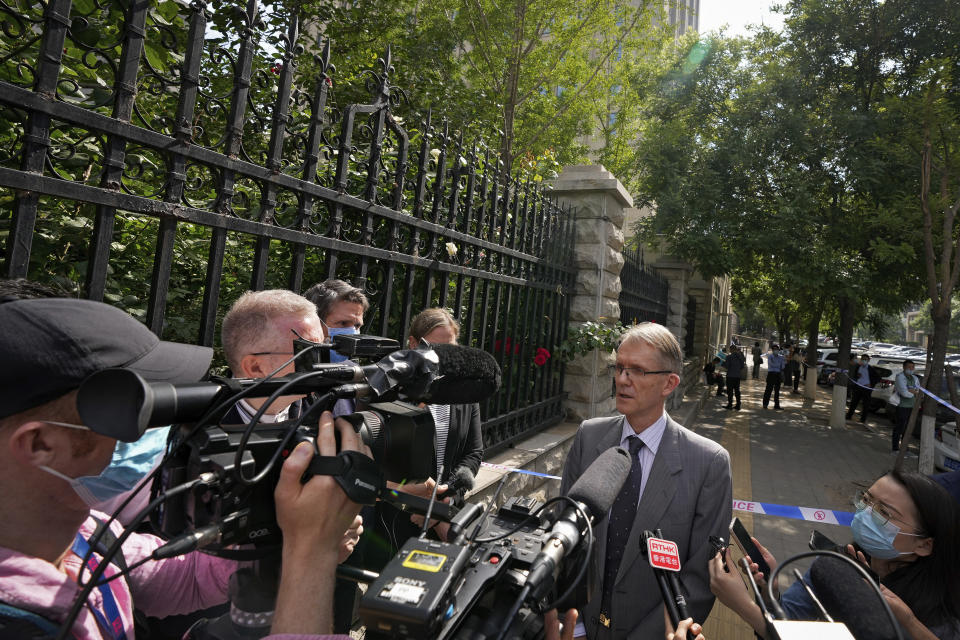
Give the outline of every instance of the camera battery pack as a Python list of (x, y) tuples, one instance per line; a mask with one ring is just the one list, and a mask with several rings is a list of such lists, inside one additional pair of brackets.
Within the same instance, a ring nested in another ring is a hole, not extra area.
[(370, 586), (361, 600), (359, 614), (368, 630), (395, 636), (428, 638), (446, 620), (453, 616), (456, 608), (451, 596), (456, 592), (454, 585), (461, 576), (470, 556), (469, 546), (419, 539), (410, 539)]

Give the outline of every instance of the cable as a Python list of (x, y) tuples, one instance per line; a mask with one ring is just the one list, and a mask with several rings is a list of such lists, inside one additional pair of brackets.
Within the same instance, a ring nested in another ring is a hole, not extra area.
[(560, 496), (572, 503), (578, 513), (583, 516), (586, 524), (588, 536), (580, 568), (576, 576), (565, 591), (551, 602), (543, 607), (544, 610), (549, 610), (554, 608), (569, 597), (573, 591), (583, 578), (589, 566), (592, 549), (595, 543), (592, 525), (588, 516), (578, 503), (567, 496)]
[(798, 560), (809, 557), (824, 556), (838, 558), (854, 567), (872, 588), (879, 599), (897, 635), (898, 640), (904, 640), (901, 628), (877, 584), (866, 570), (857, 562), (845, 555), (832, 551), (816, 550), (801, 553), (788, 558), (773, 571), (767, 581), (767, 595), (778, 617), (784, 619), (785, 615), (777, 600), (773, 596), (773, 586), (781, 570), (789, 564)]
[[(134, 533), (136, 528), (151, 511), (170, 498), (191, 490), (198, 485), (206, 483), (210, 478), (201, 477), (166, 491), (143, 508), (103, 554), (101, 560), (86, 583), (82, 583), (78, 575), (77, 585), (82, 588), (75, 598), (70, 610), (59, 631), (56, 640), (66, 640), (69, 636), (71, 628), (93, 589), (99, 585), (105, 571), (126, 540)], [(91, 552), (85, 555), (84, 566), (92, 553), (93, 546), (91, 537)]]
[[(468, 543), (472, 543), (479, 534), (486, 522), (492, 509), (486, 510), (479, 519), (471, 533), (464, 539)], [(510, 474), (504, 474), (501, 478), (494, 495), (492, 498), (490, 503), (492, 507), (496, 505), (507, 480)]]
[(530, 584), (525, 584), (516, 598), (503, 622), (498, 634), (495, 640), (504, 640), (508, 632), (514, 618), (528, 596), (532, 588)]
[[(324, 371), (305, 373), (289, 381), (276, 390), (264, 403), (247, 425), (243, 433), (234, 457), (234, 474), (237, 481), (241, 486), (251, 486), (263, 480), (272, 469), (295, 432), (300, 427), (300, 422), (294, 422), (287, 430), (284, 437), (271, 458), (263, 469), (250, 478), (244, 477), (241, 464), (243, 453), (245, 452), (248, 441), (254, 430), (260, 423), (260, 419), (272, 402), (284, 394), (290, 387), (307, 379), (323, 377)], [(318, 403), (326, 401), (333, 393), (326, 393)]]
[(299, 357), (311, 349), (306, 349), (289, 359), (264, 378), (232, 395), (210, 409), (199, 419), (195, 422), (193, 427), (172, 449), (168, 448), (159, 462), (151, 472), (146, 475), (111, 514), (101, 529), (91, 537), (88, 551), (84, 554), (77, 578), (77, 584), (82, 585), (83, 575), (93, 551), (100, 543), (104, 534), (109, 527), (137, 495), (150, 483), (152, 484), (168, 460), (201, 429), (205, 427), (211, 417), (231, 407), (241, 399), (251, 394), (260, 386), (277, 375), (282, 370)]

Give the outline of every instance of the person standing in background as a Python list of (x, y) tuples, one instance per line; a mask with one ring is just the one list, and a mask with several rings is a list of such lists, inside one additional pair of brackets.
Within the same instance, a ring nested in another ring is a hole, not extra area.
[(755, 379), (759, 378), (759, 373), (762, 362), (762, 351), (759, 340), (757, 341), (751, 350), (753, 361), (753, 373), (752, 377)]
[[(729, 354), (722, 366), (727, 369), (726, 385), (728, 402), (724, 409), (729, 409), (741, 410), (741, 393), (740, 386), (741, 378), (747, 369), (746, 360), (741, 350), (735, 345), (731, 345)], [(736, 400), (736, 407), (733, 406), (733, 400), (735, 394)]]
[(895, 391), (899, 397), (899, 403), (896, 409), (895, 423), (892, 435), (892, 453), (898, 453), (901, 441), (906, 430), (907, 424), (919, 391), (919, 380), (914, 374), (915, 364), (912, 360), (908, 359), (903, 361), (902, 370), (895, 378)]
[(782, 410), (780, 403), (780, 389), (782, 381), (783, 370), (785, 366), (785, 358), (780, 352), (779, 345), (773, 343), (765, 356), (767, 359), (767, 369), (768, 369), (765, 389), (763, 397), (763, 408), (768, 410), (771, 394), (774, 396), (774, 410)]

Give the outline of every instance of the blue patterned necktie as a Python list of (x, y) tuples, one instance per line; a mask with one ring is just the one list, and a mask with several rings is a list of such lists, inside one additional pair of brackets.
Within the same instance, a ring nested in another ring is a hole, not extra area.
[(602, 610), (609, 618), (611, 614), (612, 596), (614, 585), (624, 550), (630, 534), (636, 514), (641, 491), (642, 471), (639, 454), (644, 442), (634, 434), (628, 438), (628, 445), (632, 463), (628, 478), (615, 500), (609, 515), (601, 605)]

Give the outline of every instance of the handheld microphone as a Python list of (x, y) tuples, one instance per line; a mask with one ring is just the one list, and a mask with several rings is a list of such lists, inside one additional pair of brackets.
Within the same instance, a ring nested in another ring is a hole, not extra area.
[[(591, 525), (598, 523), (606, 516), (629, 475), (631, 467), (630, 454), (622, 448), (614, 447), (601, 454), (587, 469), (568, 492), (568, 497), (575, 501), (587, 516)], [(553, 586), (560, 561), (579, 545), (583, 536), (583, 526), (577, 509), (571, 506), (566, 508), (553, 526), (549, 536), (531, 565), (526, 582), (535, 598), (540, 598)]]
[(473, 489), (475, 482), (475, 476), (471, 470), (464, 466), (460, 466), (453, 471), (450, 478), (447, 482), (447, 495), (453, 495), (461, 492), (466, 493)]
[(899, 637), (874, 590), (859, 573), (848, 567), (844, 561), (833, 557), (823, 556), (816, 559), (810, 567), (810, 581), (825, 610), (836, 620), (845, 624), (856, 639), (861, 640), (869, 638), (873, 640), (892, 640)]
[[(642, 553), (649, 561), (657, 581), (660, 592), (669, 617), (674, 627), (678, 625), (679, 621), (690, 617), (687, 606), (686, 600), (681, 590), (676, 572), (680, 569), (678, 546), (671, 541), (664, 540), (661, 529), (657, 529), (655, 533), (648, 530), (643, 532), (640, 543)], [(688, 631), (682, 640), (689, 640), (690, 636)], [(670, 567), (669, 570), (662, 567)]]

